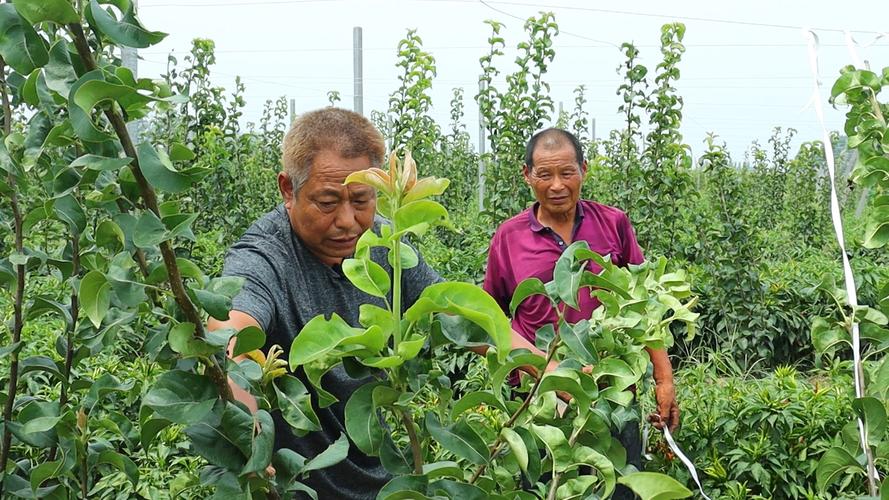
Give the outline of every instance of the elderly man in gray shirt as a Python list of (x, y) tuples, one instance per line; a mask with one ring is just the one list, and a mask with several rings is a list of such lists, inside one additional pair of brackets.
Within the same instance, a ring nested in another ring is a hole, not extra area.
[[(294, 122), (283, 143), (283, 170), (277, 180), (284, 202), (254, 223), (226, 255), (223, 275), (244, 277), (243, 289), (233, 300), (233, 308), (227, 321), (209, 320), (208, 329), (259, 327), (267, 333), (266, 350), (276, 343), (283, 348), (287, 359), (292, 341), (307, 322), (317, 315), (336, 313), (351, 325), (358, 325), (359, 304), (369, 303), (384, 307), (383, 299), (371, 296), (355, 288), (342, 272), (341, 262), (353, 254), (358, 238), (369, 228), (379, 229), (380, 219), (376, 217), (376, 196), (372, 187), (359, 184), (342, 185), (350, 173), (381, 165), (384, 154), (384, 139), (368, 120), (355, 112), (334, 108), (325, 108), (304, 114)], [(323, 451), (344, 432), (344, 406), (352, 392), (370, 380), (350, 378), (340, 365), (321, 378), (324, 387), (341, 401), (326, 408), (317, 408), (317, 395), (301, 370), (296, 374), (311, 392), (322, 430), (297, 438), (279, 413), (274, 415), (276, 448), (289, 448), (310, 459)], [(368, 457), (352, 446), (347, 459), (332, 467), (312, 472), (306, 484), (317, 491), (319, 498), (373, 498), (389, 477), (376, 457)], [(441, 280), (421, 259), (418, 266), (405, 271), (403, 296), (407, 308), (413, 303), (425, 287)], [(248, 392), (232, 383), (233, 395), (253, 411), (257, 409), (256, 401)], [(390, 268), (383, 248), (375, 248), (372, 258), (389, 272)]]

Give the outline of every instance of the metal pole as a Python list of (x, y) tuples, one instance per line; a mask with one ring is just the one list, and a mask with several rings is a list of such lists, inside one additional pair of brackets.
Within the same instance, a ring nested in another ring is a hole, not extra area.
[[(136, 48), (128, 47), (121, 47), (121, 58), (122, 66), (129, 69), (132, 73), (134, 78), (138, 79), (138, 56)], [(135, 145), (139, 144), (141, 140), (142, 119), (127, 123), (127, 129)], [(133, 0), (133, 8), (138, 11), (138, 0)]]
[(295, 99), (291, 98), (289, 102), (290, 120), (290, 124), (291, 124), (295, 121), (296, 117), (295, 108)]
[[(484, 116), (479, 106), (479, 136), (478, 149), (479, 153), (478, 176), (478, 194), (479, 210), (484, 210), (485, 188), (486, 167), (484, 157), (486, 150), (486, 128)], [(484, 80), (479, 80), (479, 95), (483, 94), (486, 85)]]
[(362, 27), (353, 27), (353, 64), (354, 86), (354, 105), (353, 110), (359, 114), (363, 114), (363, 70), (362, 37)]
[(596, 119), (592, 117), (591, 122), (591, 141), (596, 141)]

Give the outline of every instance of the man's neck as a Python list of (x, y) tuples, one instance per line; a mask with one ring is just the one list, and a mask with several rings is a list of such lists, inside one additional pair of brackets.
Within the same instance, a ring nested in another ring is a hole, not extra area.
[(537, 220), (544, 226), (548, 226), (554, 229), (568, 226), (573, 227), (577, 208), (576, 206), (573, 207), (568, 211), (562, 213), (554, 214), (549, 213), (539, 204), (536, 211)]

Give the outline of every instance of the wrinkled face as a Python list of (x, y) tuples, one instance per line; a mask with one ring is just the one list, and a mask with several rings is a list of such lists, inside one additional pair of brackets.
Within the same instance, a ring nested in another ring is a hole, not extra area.
[(342, 185), (348, 174), (372, 167), (367, 157), (345, 159), (336, 151), (327, 149), (320, 152), (315, 156), (308, 179), (298, 192), (294, 193), (289, 177), (282, 172), (278, 177), (278, 183), (293, 230), (311, 252), (327, 265), (334, 265), (353, 255), (358, 238), (372, 226), (376, 207), (376, 196), (373, 187), (361, 184)]
[(549, 216), (565, 215), (573, 210), (578, 202), (583, 178), (583, 174), (586, 170), (586, 162), (582, 165), (578, 165), (573, 148), (569, 143), (556, 149), (549, 149), (538, 146), (532, 154), (533, 164), (533, 170), (526, 165), (524, 169), (524, 176), (526, 181), (531, 187), (542, 211)]

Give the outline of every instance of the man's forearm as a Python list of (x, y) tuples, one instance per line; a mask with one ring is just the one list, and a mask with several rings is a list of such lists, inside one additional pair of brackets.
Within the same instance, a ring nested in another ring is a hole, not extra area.
[[(242, 403), (250, 410), (251, 414), (258, 412), (258, 404), (255, 397), (248, 391), (239, 385), (229, 376), (228, 381), (229, 386), (231, 389), (233, 398)], [(243, 356), (239, 356), (233, 359), (236, 363), (248, 358)]]
[[(522, 348), (530, 351), (545, 358), (548, 354), (541, 350), (529, 341), (513, 330), (511, 338), (511, 349), (518, 349)], [(529, 365), (518, 368), (534, 377), (538, 377), (538, 370), (534, 367)], [(489, 346), (484, 345), (469, 349), (483, 356), (487, 353)], [(558, 367), (558, 363), (554, 361), (550, 361), (545, 371), (549, 372), (554, 370)]]
[(653, 366), (653, 374), (656, 384), (673, 384), (673, 373), (671, 363), (668, 355), (665, 349), (653, 349), (645, 347), (648, 353)]

